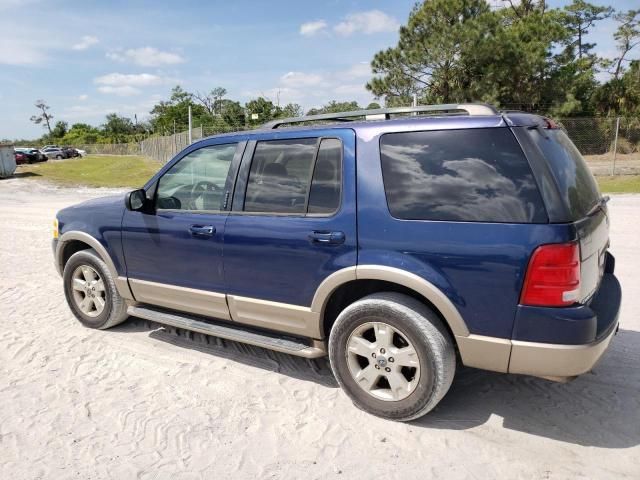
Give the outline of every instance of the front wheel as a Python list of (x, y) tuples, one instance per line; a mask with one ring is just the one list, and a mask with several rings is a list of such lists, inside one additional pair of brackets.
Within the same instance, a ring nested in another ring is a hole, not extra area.
[(431, 411), (448, 391), (455, 373), (456, 358), (452, 339), (438, 316), (424, 304), (409, 296), (397, 293), (380, 293), (368, 296), (348, 306), (338, 317), (332, 329), (329, 340), (329, 353), (332, 370), (339, 384), (358, 408), (384, 418), (401, 421), (413, 420)]
[(67, 302), (72, 312), (81, 323), (89, 328), (106, 329), (116, 325), (127, 319), (127, 306), (125, 301), (118, 293), (113, 279), (106, 265), (93, 249), (79, 251), (70, 257), (65, 266), (63, 275), (64, 289)]
[(55, 158), (59, 160), (64, 158), (60, 155), (56, 155), (56, 156)]

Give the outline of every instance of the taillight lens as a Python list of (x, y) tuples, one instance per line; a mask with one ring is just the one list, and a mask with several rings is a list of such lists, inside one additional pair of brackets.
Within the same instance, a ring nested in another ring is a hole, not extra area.
[(542, 245), (535, 250), (530, 260), (525, 277), (520, 303), (524, 305), (556, 307), (568, 306), (576, 302), (579, 298), (580, 284), (580, 266), (579, 245), (575, 243), (568, 243), (564, 244), (554, 244)]

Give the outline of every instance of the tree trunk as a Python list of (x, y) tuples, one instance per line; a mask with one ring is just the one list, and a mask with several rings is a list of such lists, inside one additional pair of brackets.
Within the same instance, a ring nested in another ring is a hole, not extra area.
[(50, 126), (49, 117), (46, 113), (47, 112), (43, 112), (43, 114), (46, 124), (49, 134), (50, 136), (52, 133), (52, 131)]
[(582, 30), (580, 24), (578, 27), (578, 58), (581, 59), (582, 59)]

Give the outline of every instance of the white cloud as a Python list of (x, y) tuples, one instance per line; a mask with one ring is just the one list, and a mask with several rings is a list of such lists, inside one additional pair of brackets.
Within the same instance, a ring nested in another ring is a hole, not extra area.
[(165, 65), (172, 65), (182, 63), (185, 61), (183, 57), (176, 53), (166, 51), (162, 51), (152, 47), (141, 47), (143, 48), (130, 49), (123, 51), (116, 51), (107, 53), (107, 58), (121, 62), (128, 62), (142, 66), (155, 67)]
[(298, 87), (304, 87), (315, 86), (321, 84), (324, 80), (322, 75), (317, 74), (313, 73), (293, 72), (288, 72), (280, 78), (280, 81), (284, 86), (293, 88)]
[(89, 98), (87, 94), (82, 94), (77, 97), (79, 101), (85, 101)]
[(29, 39), (22, 39), (14, 37), (8, 31), (0, 43), (0, 64), (15, 65), (36, 65), (45, 61), (47, 57), (44, 52), (45, 47), (35, 43)]
[(367, 62), (361, 62), (356, 64), (355, 64), (345, 71), (344, 74), (347, 77), (352, 79), (363, 78), (370, 78), (372, 75), (370, 64)]
[(304, 23), (300, 26), (299, 33), (304, 36), (314, 36), (320, 33), (326, 33), (328, 25), (326, 21), (322, 20), (313, 21)]
[(354, 100), (364, 107), (373, 100), (373, 96), (365, 88), (366, 79), (371, 75), (368, 63), (362, 62), (343, 70), (316, 72), (306, 72), (292, 71), (281, 76), (275, 86), (258, 91), (254, 90), (241, 92), (243, 96), (249, 99), (263, 96), (275, 103), (279, 100), (280, 106), (290, 103), (297, 103), (303, 106), (305, 111), (313, 107), (319, 107), (331, 100), (344, 101), (350, 101)]
[(99, 43), (99, 41), (97, 37), (93, 36), (83, 36), (80, 41), (72, 46), (72, 49), (75, 50), (80, 51), (85, 50), (98, 43)]
[(334, 30), (338, 35), (347, 36), (360, 32), (365, 34), (369, 34), (385, 32), (395, 32), (399, 27), (399, 22), (394, 18), (379, 10), (372, 10), (370, 11), (360, 12), (347, 15), (343, 21), (334, 26)]
[(23, 7), (27, 4), (31, 3), (35, 3), (36, 0), (0, 0), (0, 10), (10, 9), (18, 7)]
[(135, 74), (110, 73), (106, 75), (94, 78), (94, 83), (98, 86), (97, 90), (102, 93), (120, 96), (133, 96), (142, 93), (141, 88), (162, 85), (174, 80), (149, 73)]
[(73, 123), (80, 121), (87, 121), (92, 123), (96, 123), (104, 120), (104, 116), (110, 113), (116, 113), (131, 117), (136, 113), (139, 120), (144, 119), (152, 107), (164, 97), (156, 95), (142, 98), (139, 102), (133, 102), (130, 100), (124, 100), (120, 103), (109, 100), (105, 102), (97, 102), (90, 104), (79, 104), (70, 106), (59, 112), (59, 118), (67, 120)]
[(111, 73), (106, 75), (95, 78), (93, 82), (99, 85), (104, 85), (117, 87), (126, 86), (138, 87), (158, 85), (162, 84), (167, 80), (157, 75), (145, 73), (139, 74), (131, 74)]
[(135, 87), (128, 85), (118, 86), (114, 86), (107, 85), (98, 87), (98, 91), (102, 93), (115, 95), (120, 96), (133, 96), (142, 93), (141, 90)]

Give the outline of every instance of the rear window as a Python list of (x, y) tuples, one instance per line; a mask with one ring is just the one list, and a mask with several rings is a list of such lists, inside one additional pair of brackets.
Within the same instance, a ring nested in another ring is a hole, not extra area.
[(560, 192), (564, 197), (572, 219), (577, 220), (583, 218), (594, 206), (599, 201), (600, 195), (597, 184), (586, 163), (580, 153), (563, 130), (556, 129), (530, 129), (530, 135), (545, 156), (557, 182)]
[(510, 130), (503, 128), (392, 133), (383, 135), (380, 140), (381, 160), (384, 184), (389, 209), (393, 217), (410, 220), (431, 220), (520, 223), (547, 223), (547, 218), (542, 201), (527, 160)]

